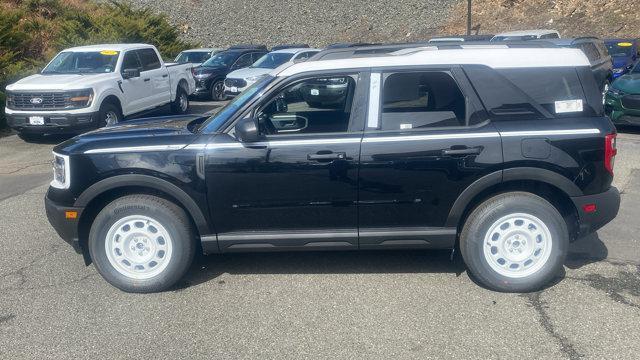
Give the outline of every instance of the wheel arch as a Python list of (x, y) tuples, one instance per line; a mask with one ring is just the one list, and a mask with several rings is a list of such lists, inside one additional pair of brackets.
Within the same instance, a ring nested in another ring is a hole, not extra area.
[(445, 226), (457, 228), (459, 233), (469, 214), (478, 204), (492, 196), (509, 191), (525, 191), (539, 196), (550, 202), (564, 217), (573, 239), (578, 230), (578, 217), (577, 210), (570, 197), (583, 195), (582, 190), (564, 176), (546, 169), (534, 168), (511, 168), (491, 173), (477, 180), (464, 190), (456, 200), (450, 211)]
[(147, 175), (135, 174), (119, 175), (102, 180), (94, 184), (84, 191), (77, 199), (74, 206), (84, 208), (79, 220), (79, 236), (80, 244), (85, 254), (85, 262), (89, 262), (86, 242), (94, 218), (108, 203), (123, 196), (134, 194), (147, 194), (162, 197), (177, 204), (186, 212), (198, 236), (207, 235), (213, 233), (203, 212), (194, 200), (185, 192), (177, 186), (165, 180)]
[(121, 101), (120, 100), (116, 95), (110, 94), (105, 97), (102, 101), (100, 105), (101, 108), (103, 104), (110, 103), (116, 105), (119, 109), (120, 110), (120, 114), (123, 115), (124, 113)]

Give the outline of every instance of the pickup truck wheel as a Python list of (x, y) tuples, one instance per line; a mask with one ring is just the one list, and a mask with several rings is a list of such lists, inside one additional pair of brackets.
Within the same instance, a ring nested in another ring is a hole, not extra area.
[(221, 101), (225, 100), (224, 91), (224, 84), (223, 80), (217, 80), (212, 84), (211, 91), (211, 97), (213, 101)]
[(148, 293), (166, 290), (182, 278), (192, 263), (195, 251), (195, 243), (189, 220), (184, 210), (170, 201), (150, 195), (130, 195), (115, 200), (102, 209), (93, 222), (89, 236), (89, 252), (97, 270), (110, 284), (126, 292)]
[(171, 109), (174, 114), (184, 114), (187, 112), (189, 105), (189, 101), (188, 96), (186, 92), (182, 87), (178, 87), (175, 100), (171, 103)]
[(117, 124), (122, 120), (122, 116), (119, 108), (115, 105), (111, 103), (104, 103), (100, 108), (98, 115), (98, 127), (112, 126)]
[(465, 262), (473, 276), (482, 284), (494, 290), (508, 292), (525, 292), (538, 290), (554, 278), (562, 268), (568, 248), (569, 240), (567, 225), (557, 209), (544, 199), (533, 194), (522, 192), (511, 192), (492, 197), (475, 208), (464, 225), (460, 238), (460, 249)]

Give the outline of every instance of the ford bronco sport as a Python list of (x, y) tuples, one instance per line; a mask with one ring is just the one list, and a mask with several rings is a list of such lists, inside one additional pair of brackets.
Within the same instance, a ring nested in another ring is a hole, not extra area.
[[(188, 271), (197, 248), (206, 254), (247, 251), (410, 249), (459, 249), (470, 272), (484, 286), (500, 291), (524, 292), (541, 288), (560, 272), (570, 242), (602, 227), (617, 215), (620, 199), (617, 189), (611, 186), (616, 148), (616, 129), (603, 113), (602, 98), (586, 56), (577, 49), (543, 48), (442, 48), (427, 46), (365, 56), (299, 63), (278, 69), (256, 82), (212, 117), (180, 116), (150, 121), (140, 120), (105, 128), (70, 139), (54, 148), (54, 178), (45, 200), (48, 217), (57, 232), (91, 263), (107, 281), (126, 292), (158, 292), (173, 286)], [(320, 93), (327, 79), (340, 79), (346, 94), (335, 107), (314, 107), (307, 99)]]

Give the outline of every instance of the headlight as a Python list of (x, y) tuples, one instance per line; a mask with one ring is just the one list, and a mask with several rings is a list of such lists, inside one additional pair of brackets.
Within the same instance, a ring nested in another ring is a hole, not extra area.
[(5, 92), (6, 98), (6, 107), (8, 108), (12, 108), (14, 105), (14, 96), (12, 93), (8, 92), (6, 94)]
[(625, 95), (626, 95), (626, 93), (618, 89), (612, 87), (610, 87), (608, 93), (614, 96), (621, 97)]
[(255, 82), (266, 76), (267, 76), (267, 74), (264, 74), (255, 76), (248, 77), (247, 76), (246, 81), (251, 82)]
[(54, 158), (52, 162), (53, 166), (53, 179), (50, 185), (55, 188), (62, 189), (68, 189), (70, 185), (70, 171), (69, 156), (53, 153)]
[(67, 93), (68, 103), (68, 108), (82, 108), (90, 106), (93, 99), (93, 89), (85, 89), (83, 90), (71, 91)]

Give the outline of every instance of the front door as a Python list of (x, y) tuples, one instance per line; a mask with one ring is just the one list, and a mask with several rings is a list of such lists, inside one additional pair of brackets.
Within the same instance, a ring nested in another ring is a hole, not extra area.
[(365, 113), (363, 104), (366, 87), (362, 86), (360, 73), (347, 74), (329, 74), (292, 80), (265, 94), (262, 101), (247, 115), (255, 118), (264, 140), (256, 143), (240, 143), (233, 135), (233, 130), (215, 137), (207, 147), (205, 175), (212, 218), (218, 235), (218, 244), (221, 251), (320, 248), (334, 249), (357, 248), (357, 188), (358, 165)]
[(361, 153), (359, 192), (360, 248), (403, 247), (447, 248), (454, 245), (456, 233), (456, 224), (448, 224), (447, 220), (455, 200), (470, 184), (487, 174), (498, 170), (502, 161), (501, 140), (493, 125), (487, 121), (482, 107), (461, 70), (457, 68), (371, 72), (371, 101)]
[[(146, 105), (145, 102), (147, 97), (150, 96), (151, 91), (151, 87), (149, 83), (144, 81), (143, 76), (126, 79), (122, 79), (119, 85), (126, 100), (123, 104), (123, 112), (124, 116), (138, 112), (144, 109)], [(143, 69), (136, 50), (128, 50), (123, 56), (121, 71), (132, 69), (138, 69), (141, 73)]]

